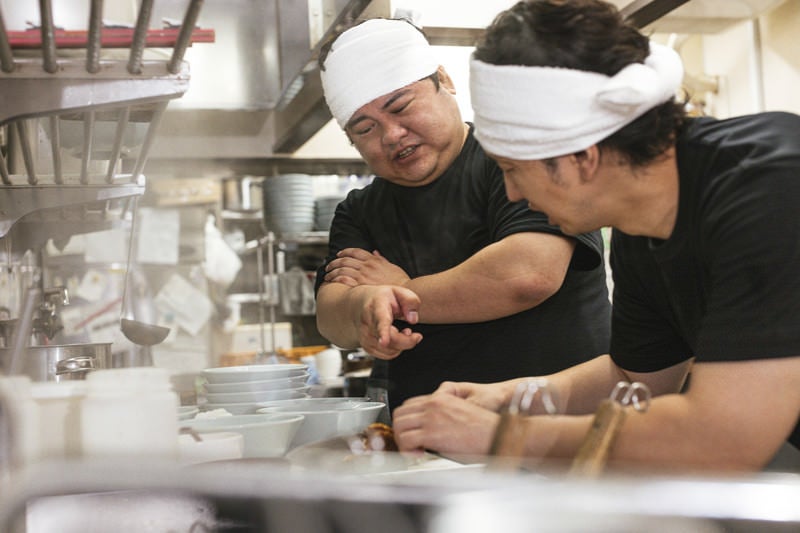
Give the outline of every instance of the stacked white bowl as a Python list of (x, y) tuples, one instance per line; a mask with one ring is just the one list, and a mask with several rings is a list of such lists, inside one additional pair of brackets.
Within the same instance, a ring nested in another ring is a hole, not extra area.
[(278, 235), (289, 235), (312, 231), (314, 227), (315, 203), (313, 193), (312, 176), (304, 174), (285, 174), (264, 179), (262, 186), (263, 196), (264, 223), (267, 230), (273, 231)]
[(381, 410), (385, 407), (385, 403), (369, 401), (365, 398), (327, 397), (262, 402), (258, 413), (277, 413), (303, 415), (304, 419), (291, 442), (289, 449), (302, 445), (338, 437), (352, 436), (364, 430), (370, 424), (375, 422)]
[(314, 229), (320, 231), (329, 231), (335, 212), (337, 206), (344, 198), (338, 195), (336, 196), (324, 196), (315, 199), (315, 212)]
[(308, 398), (308, 380), (309, 376), (307, 364), (273, 364), (251, 365), (209, 368), (202, 371), (201, 375), (204, 380), (199, 396), (198, 405), (202, 411), (221, 409), (235, 415), (255, 413), (261, 402), (269, 401)]

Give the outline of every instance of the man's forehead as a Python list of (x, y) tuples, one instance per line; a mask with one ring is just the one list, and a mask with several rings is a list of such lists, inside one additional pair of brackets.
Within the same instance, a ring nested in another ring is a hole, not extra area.
[(383, 110), (391, 106), (392, 103), (407, 94), (412, 93), (416, 93), (419, 89), (419, 84), (424, 80), (419, 80), (374, 99), (357, 110), (346, 126), (347, 130), (357, 123), (367, 118), (367, 114), (372, 110), (376, 109)]

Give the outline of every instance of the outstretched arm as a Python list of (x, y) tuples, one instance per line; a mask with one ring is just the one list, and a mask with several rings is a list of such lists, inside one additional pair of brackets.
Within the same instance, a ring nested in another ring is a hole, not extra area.
[(442, 272), (410, 279), (404, 271), (378, 254), (351, 248), (340, 251), (338, 258), (329, 263), (326, 281), (337, 282), (351, 286), (366, 285), (397, 284), (411, 290), (420, 296), (419, 319), (426, 323), (470, 323), (491, 320), (517, 313), (540, 304), (559, 290), (565, 277), (576, 242), (570, 238), (544, 233), (525, 232), (511, 235), (484, 248), (459, 265)]
[[(685, 363), (657, 372), (644, 374), (628, 373), (629, 380), (646, 383), (656, 395), (646, 413), (638, 413), (630, 408), (611, 453), (612, 464), (670, 471), (677, 469), (688, 471), (759, 470), (769, 461), (794, 428), (800, 414), (800, 357), (747, 361), (703, 363), (693, 365), (690, 388), (684, 393), (676, 393), (689, 366)], [(395, 435), (402, 450), (425, 448), (447, 453), (483, 454), (487, 452), (499, 415), (478, 405), (467, 392), (468, 386), (458, 395), (443, 389), (431, 395), (410, 399), (394, 412)], [(582, 378), (573, 372), (593, 369), (601, 372), (591, 386), (607, 392), (591, 400), (597, 403), (609, 393), (616, 379), (613, 373), (604, 373), (602, 356), (583, 368), (574, 367), (551, 377), (554, 383), (571, 375), (577, 379), (567, 385), (567, 413), (587, 413), (527, 417), (524, 422), (528, 425), (525, 453), (532, 457), (567, 459), (574, 458), (593, 420), (589, 397), (578, 384)], [(556, 390), (563, 391), (565, 381)]]

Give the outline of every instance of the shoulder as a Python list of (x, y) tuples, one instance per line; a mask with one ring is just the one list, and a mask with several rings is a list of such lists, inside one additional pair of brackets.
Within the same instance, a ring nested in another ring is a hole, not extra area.
[(468, 133), (464, 145), (458, 158), (469, 163), (474, 170), (480, 170), (481, 172), (502, 175), (496, 162), (488, 156), (480, 144), (474, 136), (474, 127), (472, 123), (467, 123), (469, 127)]
[(683, 148), (690, 153), (697, 148), (713, 149), (736, 156), (755, 156), (777, 152), (791, 152), (800, 154), (800, 115), (784, 112), (765, 112), (724, 119), (717, 119), (706, 117), (690, 120), (678, 143), (679, 149)]

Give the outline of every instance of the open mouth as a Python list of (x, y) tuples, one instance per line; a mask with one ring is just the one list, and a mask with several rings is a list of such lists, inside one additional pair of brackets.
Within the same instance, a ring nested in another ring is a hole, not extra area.
[(397, 160), (401, 160), (405, 159), (409, 157), (416, 151), (416, 147), (414, 146), (410, 146), (403, 149), (396, 154), (395, 159)]

